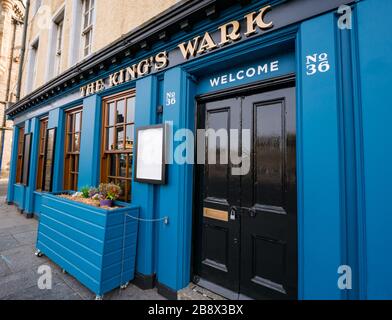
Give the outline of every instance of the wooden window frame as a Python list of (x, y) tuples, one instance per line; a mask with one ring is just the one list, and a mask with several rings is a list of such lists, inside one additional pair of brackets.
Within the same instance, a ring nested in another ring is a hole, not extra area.
[[(107, 183), (111, 181), (117, 183), (124, 181), (126, 185), (121, 200), (127, 202), (131, 202), (131, 185), (133, 178), (133, 170), (132, 166), (134, 159), (135, 138), (133, 136), (132, 147), (127, 149), (126, 136), (126, 131), (128, 126), (133, 126), (133, 130), (135, 130), (135, 108), (133, 111), (133, 118), (131, 122), (127, 122), (128, 110), (127, 106), (129, 99), (136, 99), (136, 91), (134, 89), (104, 98), (102, 102), (102, 134), (101, 155), (100, 178), (101, 183)], [(107, 144), (107, 130), (111, 128), (113, 129), (113, 142), (117, 147), (117, 134), (116, 129), (122, 127), (124, 132), (123, 141), (123, 149), (113, 149), (107, 150), (106, 146)], [(124, 101), (125, 114), (124, 114), (124, 123), (117, 123), (117, 103), (120, 101)], [(115, 120), (111, 126), (109, 123), (108, 114), (109, 116), (108, 107), (112, 103), (114, 103), (114, 116)], [(120, 175), (120, 157), (125, 155), (125, 177)], [(115, 171), (117, 175), (110, 175), (111, 156), (116, 156)]]
[[(44, 164), (44, 168), (42, 182), (42, 188), (43, 192), (52, 192), (53, 186), (53, 174), (54, 170), (55, 152), (56, 146), (57, 132), (57, 128), (55, 127), (53, 128), (48, 128), (46, 132), (45, 151)], [(45, 182), (47, 173), (47, 164), (49, 152), (48, 153), (49, 143), (49, 138), (48, 138), (50, 133), (53, 133), (53, 141), (51, 159), (50, 173), (49, 174), (50, 178), (49, 182), (49, 186), (46, 186)]]
[(31, 150), (33, 141), (33, 133), (25, 133), (24, 135), (23, 150), (22, 165), (21, 184), (25, 186), (29, 186), (29, 181), (31, 154)]
[(38, 191), (42, 191), (43, 181), (44, 166), (45, 164), (44, 159), (45, 161), (45, 151), (47, 134), (48, 124), (48, 117), (47, 117), (40, 119), (40, 131), (39, 135), (38, 156), (37, 176), (36, 181), (36, 190)]
[[(80, 152), (80, 147), (82, 131), (83, 107), (79, 106), (65, 111), (65, 134), (64, 157), (64, 190), (70, 190), (77, 191), (78, 187), (79, 170)], [(80, 114), (79, 125), (79, 131), (75, 131), (75, 118), (76, 114)], [(75, 148), (75, 139), (73, 138), (77, 133), (79, 136), (79, 147), (77, 151)], [(71, 119), (73, 121), (72, 126), (72, 131), (70, 131), (70, 123)], [(70, 139), (72, 138), (71, 145), (71, 152), (69, 149)]]
[(23, 159), (24, 145), (24, 138), (25, 128), (23, 127), (19, 127), (18, 130), (19, 130), (18, 135), (18, 144), (17, 155), (16, 174), (16, 180), (15, 180), (17, 184), (21, 184), (22, 182)]

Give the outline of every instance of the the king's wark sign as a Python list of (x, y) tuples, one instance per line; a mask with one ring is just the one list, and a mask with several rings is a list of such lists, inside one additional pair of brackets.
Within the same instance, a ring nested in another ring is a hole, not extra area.
[[(271, 10), (271, 6), (265, 6), (258, 11), (252, 12), (244, 16), (244, 21), (233, 20), (219, 27), (218, 30), (220, 37), (218, 41), (213, 38), (209, 32), (205, 32), (204, 35), (197, 36), (188, 42), (183, 42), (177, 46), (180, 51), (184, 60), (188, 60), (240, 40), (245, 37), (249, 37), (256, 34), (260, 30), (267, 30), (273, 28), (274, 24), (273, 21), (266, 21), (267, 12)], [(116, 86), (164, 69), (170, 65), (169, 57), (167, 51), (162, 51), (155, 55), (150, 57), (112, 74), (107, 78), (98, 80), (80, 88), (82, 97), (88, 96), (102, 91), (108, 88)]]
[(355, 0), (334, 0), (322, 1), (300, 0), (293, 0), (274, 5), (274, 6), (267, 5), (259, 9), (244, 15), (242, 19), (229, 21), (210, 32), (206, 32), (197, 36), (190, 40), (179, 44), (171, 51), (162, 51), (127, 67), (111, 74), (107, 77), (98, 80), (80, 88), (81, 95), (83, 97), (98, 93), (106, 89), (161, 71), (168, 67), (172, 67), (214, 51), (244, 40), (253, 36), (265, 34), (299, 22), (332, 10), (336, 10), (340, 5), (352, 3)]

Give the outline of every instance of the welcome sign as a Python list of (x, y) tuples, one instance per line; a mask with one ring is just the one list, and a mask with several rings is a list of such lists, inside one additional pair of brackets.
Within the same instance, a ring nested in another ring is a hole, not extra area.
[(296, 65), (294, 52), (287, 52), (289, 53), (276, 54), (260, 59), (255, 63), (243, 64), (229, 68), (225, 71), (215, 73), (209, 76), (199, 79), (198, 90), (197, 94), (203, 94), (211, 91), (222, 90), (232, 87), (232, 86), (245, 85), (253, 82), (265, 80), (269, 78), (276, 77), (295, 72)]

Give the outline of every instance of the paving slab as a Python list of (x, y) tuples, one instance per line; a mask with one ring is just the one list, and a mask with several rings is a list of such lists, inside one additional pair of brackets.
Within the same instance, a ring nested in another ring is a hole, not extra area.
[(34, 255), (35, 250), (32, 245), (24, 245), (12, 249), (0, 252), (3, 258), (7, 260), (8, 267), (14, 272), (16, 272), (34, 267), (41, 265), (44, 262), (39, 258)]
[(10, 234), (6, 235), (0, 236), (0, 253), (7, 250), (17, 247), (20, 243)]
[(31, 245), (35, 243), (37, 238), (37, 231), (35, 230), (31, 231), (29, 231), (18, 233), (14, 233), (12, 234), (13, 238), (17, 240), (17, 242), (23, 245), (24, 243), (25, 245), (27, 244)]
[[(19, 224), (17, 223), (16, 225), (9, 227), (5, 227), (3, 228), (0, 223), (0, 236), (2, 235), (6, 235), (10, 234), (15, 235), (21, 233), (32, 231), (36, 231), (37, 229), (37, 225), (36, 223), (32, 221), (30, 224)], [(1, 215), (0, 218), (1, 220)]]
[(34, 286), (37, 286), (38, 274), (31, 269), (26, 269), (28, 270), (24, 270), (14, 273), (12, 273), (6, 276), (0, 278), (0, 299), (4, 299), (7, 295), (8, 296), (12, 295), (16, 293), (21, 294), (27, 289)]
[(11, 274), (12, 271), (11, 270), (8, 266), (6, 262), (3, 260), (1, 256), (0, 257), (0, 277), (4, 277), (10, 274)]
[(74, 291), (70, 288), (63, 282), (59, 282), (52, 287), (52, 289), (44, 289), (42, 290), (35, 286), (30, 287), (22, 291), (6, 296), (3, 300), (81, 300), (82, 298)]

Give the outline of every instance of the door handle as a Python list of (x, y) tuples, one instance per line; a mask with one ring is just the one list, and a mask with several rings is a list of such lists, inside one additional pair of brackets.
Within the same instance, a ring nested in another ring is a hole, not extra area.
[(249, 214), (251, 218), (257, 217), (256, 216), (257, 212), (255, 208), (250, 208), (249, 210)]

